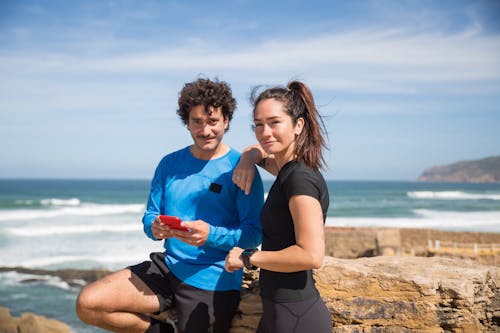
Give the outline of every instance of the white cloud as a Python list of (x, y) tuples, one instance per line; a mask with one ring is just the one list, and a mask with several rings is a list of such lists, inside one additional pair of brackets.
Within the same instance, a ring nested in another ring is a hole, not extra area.
[[(158, 151), (173, 150), (180, 144), (176, 139), (191, 140), (175, 115), (178, 92), (182, 84), (202, 73), (209, 77), (217, 76), (231, 84), (240, 107), (227, 138), (240, 148), (255, 140), (248, 127), (250, 107), (246, 98), (251, 87), (257, 84), (282, 84), (294, 77), (310, 84), (322, 112), (328, 116), (327, 125), (333, 129), (333, 148), (327, 159), (338, 158), (332, 166), (335, 173), (344, 166), (344, 176), (364, 176), (367, 168), (381, 175), (387, 175), (386, 166), (409, 154), (415, 155), (414, 165), (422, 165), (422, 153), (453, 159), (450, 154), (457, 149), (463, 155), (487, 151), (498, 139), (497, 131), (491, 130), (497, 122), (500, 90), (500, 38), (474, 3), (467, 8), (452, 4), (440, 5), (420, 4), (413, 1), (368, 1), (362, 5), (339, 6), (347, 13), (329, 13), (320, 6), (307, 5), (313, 11), (321, 11), (315, 20), (307, 21), (297, 30), (295, 17), (247, 11), (242, 15), (227, 15), (207, 11), (208, 22), (192, 14), (195, 7), (182, 2), (125, 6), (91, 1), (76, 9), (72, 6), (56, 9), (45, 6), (32, 8), (30, 12), (4, 28), (0, 53), (0, 126), (3, 139), (0, 149), (6, 161), (25, 161), (36, 169), (36, 165), (46, 165), (47, 155), (74, 166), (91, 161), (102, 166), (103, 174), (109, 173), (107, 166), (123, 155), (123, 165), (153, 160)], [(414, 120), (435, 125), (438, 133), (447, 128), (446, 136), (414, 137), (410, 146), (390, 135), (412, 133)], [(150, 136), (163, 132), (168, 125), (170, 136), (152, 140)], [(20, 174), (13, 162), (11, 170), (3, 175)], [(394, 161), (388, 161), (387, 151), (394, 152)], [(85, 144), (75, 149), (77, 139)], [(124, 153), (106, 155), (111, 150)], [(477, 135), (470, 131), (479, 128)], [(372, 145), (375, 137), (379, 145)]]
[(33, 73), (58, 73), (105, 76), (110, 75), (162, 75), (189, 71), (194, 73), (209, 72), (232, 73), (231, 77), (255, 84), (266, 78), (288, 77), (290, 73), (304, 74), (313, 82), (318, 82), (324, 89), (339, 89), (350, 91), (405, 93), (418, 90), (423, 85), (436, 85), (433, 89), (446, 90), (447, 86), (441, 84), (464, 84), (460, 91), (464, 91), (469, 84), (471, 91), (477, 91), (477, 84), (491, 85), (491, 81), (500, 80), (500, 36), (480, 36), (468, 32), (451, 36), (439, 34), (427, 35), (411, 35), (403, 31), (387, 30), (377, 32), (363, 30), (347, 33), (325, 35), (304, 40), (270, 41), (258, 45), (234, 47), (219, 46), (207, 41), (196, 40), (196, 48), (190, 42), (182, 46), (151, 52), (140, 52), (88, 57), (80, 54), (45, 54), (34, 56), (21, 56), (17, 54), (3, 55), (0, 60), (0, 68), (3, 73), (14, 72), (18, 75), (29, 75)]

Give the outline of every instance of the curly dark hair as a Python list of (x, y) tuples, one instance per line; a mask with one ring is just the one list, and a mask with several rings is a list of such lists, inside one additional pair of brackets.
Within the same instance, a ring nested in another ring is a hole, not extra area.
[[(195, 81), (188, 83), (186, 83), (180, 93), (178, 101), (179, 108), (178, 108), (177, 113), (186, 126), (189, 119), (189, 113), (192, 108), (199, 105), (204, 105), (208, 113), (209, 107), (221, 107), (224, 119), (228, 119), (228, 124), (231, 120), (236, 106), (236, 100), (233, 98), (231, 89), (227, 83), (223, 81), (218, 81), (218, 78), (212, 80), (200, 78)], [(229, 124), (225, 130), (229, 130)]]

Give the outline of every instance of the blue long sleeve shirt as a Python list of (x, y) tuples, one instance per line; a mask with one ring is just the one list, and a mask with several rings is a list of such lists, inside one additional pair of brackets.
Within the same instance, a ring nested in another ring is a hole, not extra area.
[(232, 173), (239, 160), (240, 154), (232, 149), (225, 155), (212, 160), (199, 160), (190, 153), (189, 146), (164, 157), (158, 165), (151, 183), (151, 187), (146, 210), (143, 217), (144, 231), (150, 238), (155, 239), (152, 233), (151, 226), (158, 214), (179, 216), (184, 221), (202, 220), (210, 224), (210, 231), (206, 243), (202, 246), (198, 247), (187, 244), (175, 238), (171, 238), (164, 241), (166, 264), (174, 275), (185, 283), (204, 290), (241, 290), (242, 270), (231, 273), (224, 271), (225, 258), (229, 250), (235, 246), (243, 248), (255, 247), (260, 244), (262, 237), (260, 214), (264, 198), (262, 181), (257, 169), (251, 192), (248, 196), (232, 182)]

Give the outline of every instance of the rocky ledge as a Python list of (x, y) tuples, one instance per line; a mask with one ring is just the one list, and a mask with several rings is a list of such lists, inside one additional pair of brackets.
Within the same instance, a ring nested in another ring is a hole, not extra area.
[[(326, 257), (323, 268), (315, 271), (315, 277), (319, 291), (330, 311), (333, 323), (332, 332), (339, 333), (371, 332), (375, 333), (391, 333), (398, 332), (415, 333), (500, 332), (500, 267), (483, 265), (471, 260), (438, 257), (380, 256), (370, 258), (344, 259)], [(231, 333), (255, 332), (257, 325), (262, 313), (257, 275), (246, 273), (242, 300)], [(17, 318), (11, 317), (7, 309), (0, 307), (0, 332), (10, 333), (53, 332), (61, 333), (72, 332), (68, 325), (32, 314), (25, 314)]]
[[(325, 258), (324, 266), (315, 272), (316, 283), (321, 295), (330, 311), (334, 326), (331, 332), (340, 333), (393, 333), (398, 332), (413, 333), (464, 332), (468, 333), (491, 332), (500, 332), (500, 267), (480, 265), (476, 261), (452, 258), (391, 256), (380, 257), (352, 259)], [(245, 290), (240, 307), (240, 312), (234, 320), (232, 333), (255, 332), (262, 311), (258, 294), (258, 281), (254, 280)]]
[(12, 317), (9, 310), (4, 307), (0, 307), (0, 332), (3, 333), (74, 333), (69, 326), (64, 323), (53, 319), (49, 319), (32, 313), (24, 313), (19, 317)]
[[(500, 332), (500, 269), (498, 251), (484, 255), (463, 253), (436, 256), (440, 253), (429, 253), (428, 241), (437, 239), (443, 242), (500, 244), (500, 234), (490, 233), (461, 233), (422, 229), (379, 229), (327, 228), (326, 239), (326, 257), (322, 268), (314, 272), (318, 288), (330, 311), (333, 323), (332, 333), (459, 333)], [(257, 272), (245, 273), (242, 302), (233, 323), (232, 333), (254, 332), (262, 313)], [(72, 332), (67, 325), (32, 314), (23, 314), (19, 317), (11, 317), (7, 308), (0, 308), (0, 333)], [(28, 274), (57, 276), (77, 289), (109, 273), (102, 270), (34, 270), (23, 268), (3, 267), (0, 271), (15, 271)]]

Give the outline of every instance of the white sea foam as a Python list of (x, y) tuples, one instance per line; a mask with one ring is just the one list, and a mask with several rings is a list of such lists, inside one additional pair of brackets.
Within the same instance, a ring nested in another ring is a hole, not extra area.
[(143, 212), (145, 208), (145, 204), (99, 204), (87, 203), (85, 204), (81, 204), (77, 206), (62, 206), (51, 209), (36, 210), (34, 209), (30, 210), (26, 209), (20, 210), (6, 210), (0, 211), (0, 221), (13, 221), (37, 219), (60, 217), (61, 216), (92, 216), (111, 215), (133, 213), (139, 213)]
[(145, 251), (134, 255), (130, 254), (124, 255), (121, 253), (118, 255), (110, 255), (104, 256), (99, 254), (93, 255), (82, 255), (60, 256), (41, 257), (34, 259), (28, 259), (20, 262), (20, 266), (29, 268), (40, 267), (55, 266), (63, 264), (70, 264), (74, 267), (79, 267), (79, 263), (90, 262), (102, 267), (110, 267), (110, 264), (123, 264), (120, 266), (126, 266), (127, 264), (140, 262), (147, 259), (149, 252)]
[(18, 205), (31, 205), (36, 201), (32, 200), (15, 200), (15, 203)]
[(453, 230), (474, 231), (493, 232), (500, 233), (500, 211), (482, 212), (465, 212), (443, 211), (438, 211), (419, 209), (413, 211), (418, 216), (414, 217), (383, 218), (353, 217), (327, 217), (326, 226), (357, 227), (390, 227), (413, 228), (427, 228)]
[(32, 298), (32, 295), (27, 293), (18, 293), (11, 295), (12, 299), (17, 300), (28, 300)]
[(71, 234), (78, 234), (99, 233), (103, 232), (120, 233), (142, 230), (142, 224), (138, 222), (133, 224), (109, 225), (81, 225), (59, 226), (45, 226), (42, 228), (30, 226), (4, 228), (9, 233), (17, 236), (30, 237), (38, 237), (54, 235)]
[[(26, 283), (40, 283), (66, 290), (72, 289), (70, 285), (65, 281), (64, 281), (58, 277), (49, 275), (40, 275), (30, 274), (18, 273), (14, 271), (9, 271), (11, 272), (6, 272), (0, 273), (0, 280), (4, 280), (4, 283), (11, 284), (18, 284), (23, 282)], [(29, 280), (31, 282), (25, 282)]]
[[(469, 226), (473, 227), (475, 225), (489, 225), (494, 226), (496, 225), (500, 227), (500, 211), (493, 211), (489, 212), (485, 211), (477, 212), (468, 212), (446, 211), (439, 211), (423, 209), (417, 209), (413, 211), (423, 219), (435, 221), (439, 221), (444, 225), (455, 223), (459, 226)], [(500, 229), (498, 230), (500, 233)]]
[(40, 203), (45, 206), (78, 206), (82, 203), (81, 202), (78, 198), (65, 199), (51, 198), (47, 198), (49, 199), (44, 199), (40, 200)]
[(411, 191), (407, 193), (408, 197), (416, 199), (427, 199), (450, 200), (481, 200), (479, 199), (488, 200), (500, 200), (500, 194), (496, 194), (480, 193), (482, 194), (474, 193), (469, 193), (461, 191)]

